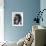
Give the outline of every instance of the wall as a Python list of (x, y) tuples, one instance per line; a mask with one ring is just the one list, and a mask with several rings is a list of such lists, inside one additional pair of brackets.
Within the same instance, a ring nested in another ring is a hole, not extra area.
[[(36, 12), (38, 12), (40, 9), (40, 0), (4, 0), (4, 34), (5, 38), (4, 36), (5, 40), (10, 41), (17, 41), (21, 38), (25, 36), (30, 30), (31, 32), (32, 26), (32, 19), (33, 21), (34, 17), (36, 17), (35, 11)], [(12, 24), (12, 11), (16, 11), (23, 12), (24, 16), (23, 14), (24, 18), (24, 25), (21, 27), (13, 27)]]
[(0, 0), (0, 42), (4, 41), (4, 2), (3, 1), (5, 0)]
[[(40, 8), (41, 10), (46, 9), (46, 0), (40, 0)], [(46, 27), (46, 11), (43, 13), (42, 17), (43, 17), (44, 20), (43, 22), (41, 20), (40, 25), (42, 25), (42, 26)], [(45, 36), (46, 36), (46, 33)], [(46, 41), (46, 40), (45, 40)], [(45, 42), (46, 43), (46, 42)]]
[[(41, 20), (40, 25), (41, 25), (46, 27), (46, 19), (45, 21), (46, 17), (46, 10), (43, 12), (42, 18), (43, 16), (43, 23)], [(44, 9), (46, 9), (46, 4), (46, 0), (40, 0), (40, 7), (41, 11)]]

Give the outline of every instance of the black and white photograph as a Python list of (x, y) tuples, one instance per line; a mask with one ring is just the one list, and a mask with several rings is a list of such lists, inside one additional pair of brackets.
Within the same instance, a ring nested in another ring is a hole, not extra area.
[(23, 26), (23, 12), (12, 12), (12, 26)]

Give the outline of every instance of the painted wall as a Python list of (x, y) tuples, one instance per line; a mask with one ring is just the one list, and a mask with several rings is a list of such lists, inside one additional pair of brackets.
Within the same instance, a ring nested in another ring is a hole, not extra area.
[(5, 0), (0, 0), (0, 42), (4, 41), (4, 2), (3, 1)]
[[(46, 9), (46, 0), (40, 0), (40, 10)], [(41, 20), (40, 25), (41, 25), (46, 27), (46, 11), (45, 11), (42, 16), (44, 20), (43, 19), (43, 23)], [(45, 39), (45, 43), (46, 45), (46, 41)], [(44, 35), (46, 36), (46, 34)], [(46, 37), (44, 38), (46, 39)]]
[[(35, 16), (36, 18), (36, 14), (35, 13), (39, 11), (40, 7), (40, 0), (4, 0), (4, 34), (5, 38), (4, 36), (5, 40), (10, 41), (17, 41), (21, 38), (25, 36), (30, 30), (31, 32), (32, 26), (32, 21), (34, 18)], [(13, 27), (12, 24), (12, 12), (14, 11), (23, 12), (24, 20), (24, 25), (21, 27)]]
[[(43, 12), (42, 18), (43, 16), (43, 23), (41, 20), (40, 25), (41, 25), (46, 27), (46, 10)], [(40, 7), (41, 11), (44, 9), (46, 9), (46, 4), (46, 0), (40, 0)]]

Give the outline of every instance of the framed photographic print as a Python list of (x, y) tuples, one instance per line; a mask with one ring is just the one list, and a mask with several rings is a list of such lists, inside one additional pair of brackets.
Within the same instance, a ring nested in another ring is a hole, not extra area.
[(23, 12), (12, 12), (12, 26), (23, 26)]

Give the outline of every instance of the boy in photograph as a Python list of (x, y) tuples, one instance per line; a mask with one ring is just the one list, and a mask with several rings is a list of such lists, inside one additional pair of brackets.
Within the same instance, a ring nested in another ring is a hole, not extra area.
[(19, 14), (15, 14), (14, 20), (14, 24), (18, 25), (21, 24), (21, 15)]

